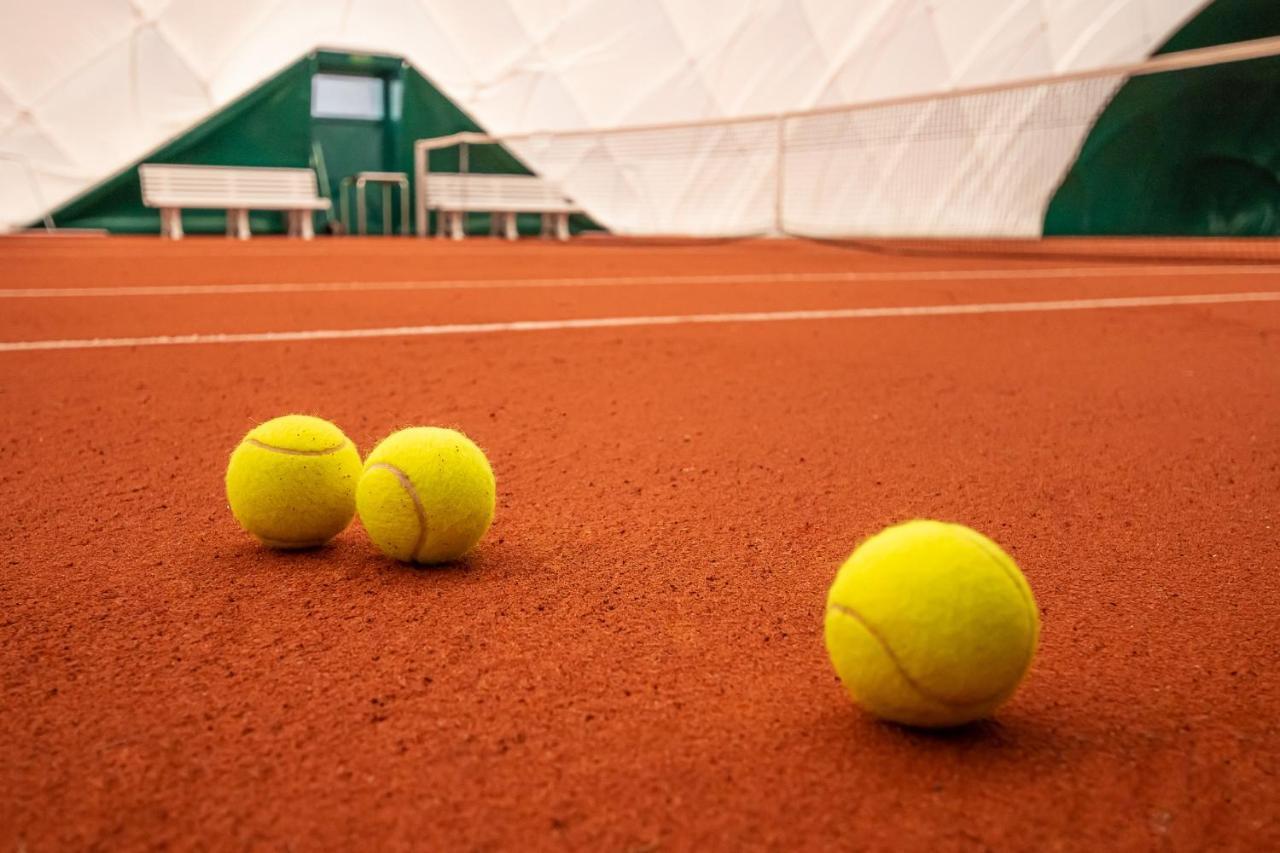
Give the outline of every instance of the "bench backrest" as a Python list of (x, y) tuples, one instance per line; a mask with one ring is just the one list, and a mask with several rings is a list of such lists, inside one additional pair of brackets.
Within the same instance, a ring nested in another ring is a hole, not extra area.
[(317, 180), (312, 169), (154, 164), (143, 164), (139, 168), (144, 205), (152, 207), (280, 209), (314, 206), (318, 202)]
[(537, 176), (500, 174), (431, 172), (425, 175), (426, 204), (430, 208), (487, 212), (495, 211), (536, 212), (575, 212), (579, 208), (560, 192)]

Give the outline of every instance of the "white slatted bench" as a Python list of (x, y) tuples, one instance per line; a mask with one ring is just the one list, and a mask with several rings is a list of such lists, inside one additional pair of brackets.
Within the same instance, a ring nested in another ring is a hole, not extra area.
[(227, 235), (247, 240), (250, 235), (249, 210), (281, 210), (288, 214), (288, 234), (310, 240), (314, 235), (312, 215), (315, 210), (328, 210), (331, 201), (319, 197), (315, 173), (311, 169), (154, 164), (142, 164), (139, 169), (144, 204), (161, 211), (161, 234), (172, 239), (182, 239), (181, 209), (225, 209), (227, 213)]
[(493, 216), (495, 233), (499, 230), (509, 241), (518, 237), (516, 215), (520, 213), (542, 214), (542, 232), (544, 236), (552, 233), (562, 241), (569, 237), (568, 217), (583, 211), (563, 194), (537, 176), (501, 174), (430, 172), (425, 174), (425, 203), (426, 209), (440, 212), (438, 236), (462, 239), (464, 235), (463, 222), (467, 212), (489, 213)]

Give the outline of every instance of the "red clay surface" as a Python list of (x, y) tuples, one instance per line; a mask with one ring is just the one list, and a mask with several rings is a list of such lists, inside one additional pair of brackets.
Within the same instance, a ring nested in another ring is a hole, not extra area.
[[(1280, 845), (1280, 579), (1280, 302), (1095, 311), (552, 331), (474, 336), (0, 353), (1, 667), (0, 849), (278, 848), (315, 849), (1273, 849)], [(994, 536), (1021, 564), (1042, 606), (1043, 640), (1029, 680), (994, 721), (949, 734), (919, 734), (868, 719), (843, 694), (821, 647), (823, 596), (841, 559), (880, 526), (917, 515), (963, 521)], [(1280, 290), (1280, 275), (1224, 272), (1219, 276), (674, 286), (0, 300), (0, 340), (325, 328), (543, 318)], [(256, 240), (247, 246), (115, 239), (0, 241), (0, 288), (764, 273), (1072, 268), (1073, 263), (889, 257), (796, 242), (643, 246)], [(499, 480), (499, 511), (492, 533), (463, 565), (424, 571), (380, 558), (357, 523), (330, 546), (304, 555), (266, 552), (235, 527), (221, 489), (226, 456), (253, 423), (292, 410), (331, 417), (366, 451), (392, 428), (421, 422), (459, 426), (487, 449)]]

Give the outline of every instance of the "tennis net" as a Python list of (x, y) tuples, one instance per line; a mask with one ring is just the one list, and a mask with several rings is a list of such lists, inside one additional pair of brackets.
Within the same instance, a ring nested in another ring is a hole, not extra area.
[[(1051, 253), (1280, 260), (1280, 183), (1266, 162), (1280, 162), (1280, 135), (1259, 155), (1257, 133), (1280, 129), (1280, 119), (1260, 128), (1280, 97), (1280, 37), (1164, 55), (1137, 64), (984, 87), (763, 117), (610, 129), (458, 138), (461, 144), (501, 146), (581, 206), (603, 228), (615, 234), (713, 237), (787, 235), (832, 241), (849, 247), (911, 253)], [(451, 141), (420, 140), (419, 181), (427, 178), (422, 146), (437, 149)]]

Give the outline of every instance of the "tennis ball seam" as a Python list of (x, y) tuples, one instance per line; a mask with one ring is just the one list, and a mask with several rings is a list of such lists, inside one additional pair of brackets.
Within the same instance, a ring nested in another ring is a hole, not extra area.
[(877, 628), (857, 611), (849, 606), (833, 602), (828, 605), (828, 611), (852, 619), (861, 625), (875, 640), (887, 656), (897, 672), (910, 687), (927, 700), (951, 709), (967, 709), (993, 701), (1004, 694), (1007, 688), (1004, 687), (988, 696), (966, 701), (957, 701), (937, 694), (921, 685), (908, 671), (891, 646)]
[(413, 562), (419, 562), (420, 553), (427, 540), (428, 525), (426, 513), (416, 489), (411, 480), (405, 472), (396, 466), (385, 462), (378, 462), (370, 465), (367, 472), (376, 469), (383, 469), (392, 474), (409, 497), (413, 506), (417, 520), (419, 533), (411, 553)]
[(349, 440), (332, 447), (315, 450), (300, 450), (275, 446), (251, 437), (246, 437), (241, 444), (248, 444), (269, 451), (288, 455), (309, 456), (326, 456), (339, 452), (352, 444)]
[(1034, 656), (1039, 634), (1038, 625), (1037, 608), (1033, 597), (1029, 597), (1027, 590), (1006, 564), (1006, 560), (1001, 558), (1004, 553), (991, 550), (986, 541), (969, 528), (962, 525), (954, 525), (968, 542), (980, 550), (991, 563), (995, 564), (1012, 586), (1023, 605), (1022, 611), (1028, 622), (1028, 648), (1024, 649), (1022, 670), (1019, 680), (1024, 677)]

